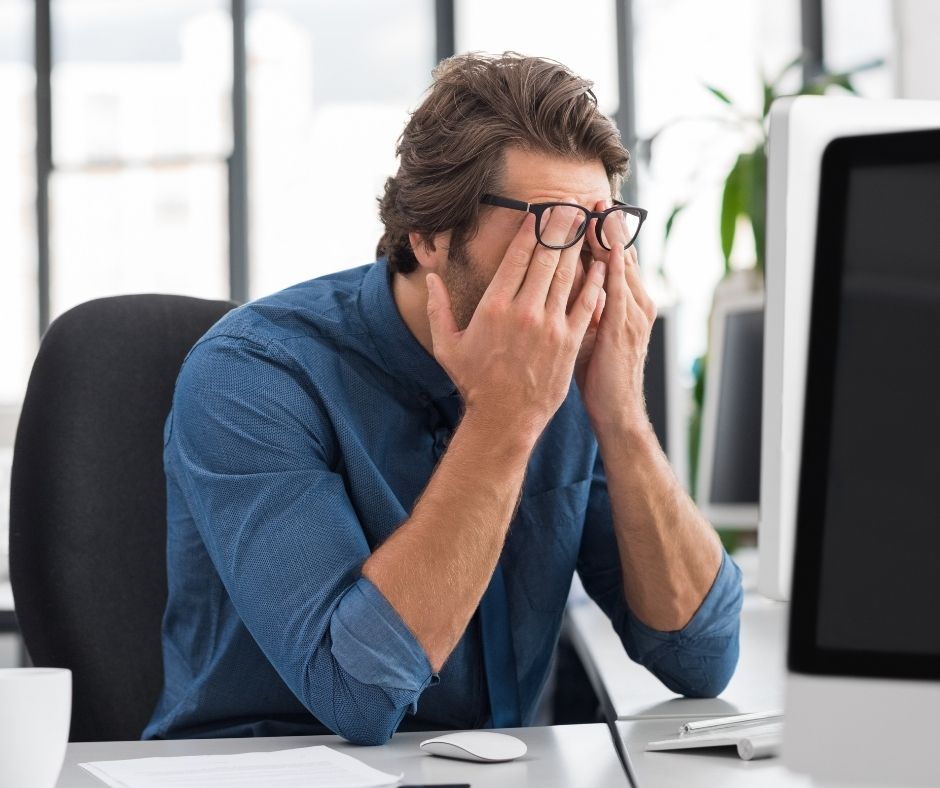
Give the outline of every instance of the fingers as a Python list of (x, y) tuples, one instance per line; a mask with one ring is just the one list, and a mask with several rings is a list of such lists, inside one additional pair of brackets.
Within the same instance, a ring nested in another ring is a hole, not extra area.
[[(547, 301), (549, 292), (560, 262), (564, 257), (566, 268), (574, 265), (580, 252), (580, 242), (566, 250), (550, 249), (540, 243), (534, 252), (523, 284), (519, 292), (519, 297), (535, 308), (544, 307)], [(570, 242), (575, 236), (585, 215), (579, 208), (560, 206), (545, 212), (542, 219), (541, 239), (545, 244), (558, 245)], [(569, 290), (574, 274), (572, 269), (561, 274), (562, 279), (566, 279)], [(570, 256), (572, 251), (576, 252), (574, 257)]]
[(591, 319), (590, 324), (590, 328), (596, 328), (600, 323), (603, 313), (606, 301), (606, 292), (602, 289), (599, 296), (596, 307)]
[(502, 261), (484, 295), (484, 299), (496, 297), (500, 297), (507, 301), (511, 301), (517, 294), (525, 279), (533, 254), (537, 245), (535, 230), (535, 216), (531, 213), (526, 215), (525, 219), (503, 257)]
[(595, 260), (579, 293), (572, 307), (568, 320), (569, 327), (580, 340), (587, 331), (604, 294), (603, 286), (605, 279), (606, 265), (601, 261)]
[[(562, 250), (557, 267), (551, 280), (548, 294), (545, 303), (547, 311), (563, 316), (567, 311), (568, 304), (575, 284), (579, 278), (579, 270), (581, 274), (580, 279), (584, 277), (583, 268), (581, 261), (583, 238), (571, 247)], [(576, 220), (575, 231), (580, 225), (580, 220)]]
[(628, 254), (621, 244), (614, 244), (609, 254), (608, 273), (605, 289), (607, 293), (607, 302), (610, 308), (606, 310), (609, 314), (626, 316), (628, 319), (642, 311), (634, 297), (632, 289), (627, 280), (627, 270), (628, 264), (633, 267), (632, 261)]
[(438, 275), (433, 273), (426, 276), (426, 283), (428, 292), (427, 311), (435, 356), (438, 357), (441, 352), (447, 353), (459, 333), (458, 327), (452, 311), (449, 295), (443, 282)]
[(636, 303), (651, 323), (655, 320), (656, 314), (655, 304), (646, 291), (642, 281), (635, 248), (631, 247), (625, 253), (625, 271), (627, 284)]
[[(589, 246), (594, 259), (598, 259), (607, 262), (609, 252), (599, 243), (596, 233), (597, 219), (592, 219), (590, 225), (587, 230), (586, 237)], [(606, 210), (609, 206), (609, 201), (605, 200), (596, 202), (593, 208), (594, 212), (600, 212)]]
[(601, 230), (601, 234), (605, 245), (612, 249), (614, 245), (620, 244), (625, 246), (630, 239), (627, 228), (625, 214), (621, 211), (615, 211), (605, 216)]

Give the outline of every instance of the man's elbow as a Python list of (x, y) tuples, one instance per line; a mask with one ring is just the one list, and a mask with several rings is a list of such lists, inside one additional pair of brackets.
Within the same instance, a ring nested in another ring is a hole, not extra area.
[(720, 695), (726, 688), (732, 679), (736, 669), (739, 653), (739, 645), (738, 636), (729, 638), (725, 648), (720, 651), (715, 650), (706, 656), (701, 656), (701, 680), (687, 690), (682, 693), (685, 697), (696, 698), (714, 698)]
[(333, 729), (336, 734), (352, 744), (363, 746), (376, 746), (386, 744), (397, 730), (407, 710), (390, 702), (385, 692), (379, 688), (369, 688), (370, 691), (362, 695), (346, 694), (343, 704), (334, 704), (335, 715)]
[(349, 727), (344, 727), (338, 730), (336, 734), (352, 744), (362, 746), (379, 746), (387, 743), (391, 738), (395, 729), (388, 730), (377, 728), (364, 727), (362, 724)]

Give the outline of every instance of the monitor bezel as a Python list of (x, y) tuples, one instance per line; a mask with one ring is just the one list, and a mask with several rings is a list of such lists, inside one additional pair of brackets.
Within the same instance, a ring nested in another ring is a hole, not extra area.
[(828, 144), (821, 160), (818, 218), (806, 374), (805, 403), (799, 484), (787, 666), (791, 672), (822, 675), (931, 680), (940, 679), (940, 655), (825, 648), (817, 643), (818, 610), (822, 565), (823, 531), (829, 463), (829, 439), (833, 402), (844, 261), (844, 233), (850, 172), (852, 167), (918, 163), (940, 163), (940, 129), (932, 129), (837, 137)]

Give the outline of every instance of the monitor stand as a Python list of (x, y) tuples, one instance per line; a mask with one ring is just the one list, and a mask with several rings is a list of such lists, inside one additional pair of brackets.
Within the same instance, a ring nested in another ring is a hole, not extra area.
[(940, 730), (940, 682), (808, 675), (790, 673), (787, 678), (783, 758), (788, 769), (809, 774), (817, 785), (898, 788), (902, 786), (940, 786)]

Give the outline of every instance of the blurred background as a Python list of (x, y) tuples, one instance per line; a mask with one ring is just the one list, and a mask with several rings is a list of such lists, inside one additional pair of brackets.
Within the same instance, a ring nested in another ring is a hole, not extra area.
[[(704, 86), (714, 86), (735, 102), (741, 115), (760, 116), (763, 77), (777, 74), (805, 50), (805, 67), (841, 71), (880, 61), (856, 77), (855, 86), (862, 95), (884, 97), (898, 93), (894, 64), (896, 31), (891, 0), (719, 0), (706, 4), (688, 0), (597, 0), (578, 6), (551, 0), (534, 3), (499, 0), (394, 0), (251, 0), (231, 3), (212, 0), (0, 0), (0, 331), (0, 403), (13, 408), (21, 398), (42, 329), (61, 312), (80, 302), (105, 295), (153, 291), (246, 301), (296, 282), (373, 260), (379, 229), (375, 199), (395, 165), (394, 144), (440, 57), (467, 50), (515, 51), (554, 58), (594, 81), (601, 109), (617, 119), (636, 162), (629, 198), (651, 211), (641, 239), (642, 263), (683, 306), (679, 359), (686, 368), (703, 351), (710, 294), (724, 270), (718, 219), (724, 177), (747, 142), (748, 127)], [(664, 224), (678, 204), (688, 205), (676, 218), (668, 243), (664, 243)], [(731, 262), (747, 266), (755, 254), (742, 243)], [(806, 14), (820, 18), (822, 31), (804, 31)], [(795, 90), (803, 69), (796, 67), (787, 76)], [(233, 113), (233, 96), (246, 99)]]
[(932, 49), (940, 31), (940, 4), (927, 0), (594, 0), (587, 2), (488, 0), (146, 0), (0, 0), (0, 406), (0, 518), (6, 518), (10, 460), (16, 418), (42, 332), (63, 311), (90, 298), (136, 292), (158, 292), (247, 301), (305, 279), (370, 262), (380, 233), (375, 200), (395, 166), (395, 141), (441, 58), (468, 50), (520, 52), (554, 58), (593, 81), (600, 108), (615, 119), (635, 162), (623, 198), (650, 211), (638, 248), (648, 286), (662, 305), (674, 305), (675, 365), (694, 474), (696, 430), (709, 318), (717, 285), (743, 271), (759, 276), (762, 263), (762, 158), (768, 97), (801, 92), (853, 92), (866, 97), (940, 97), (940, 66)]

